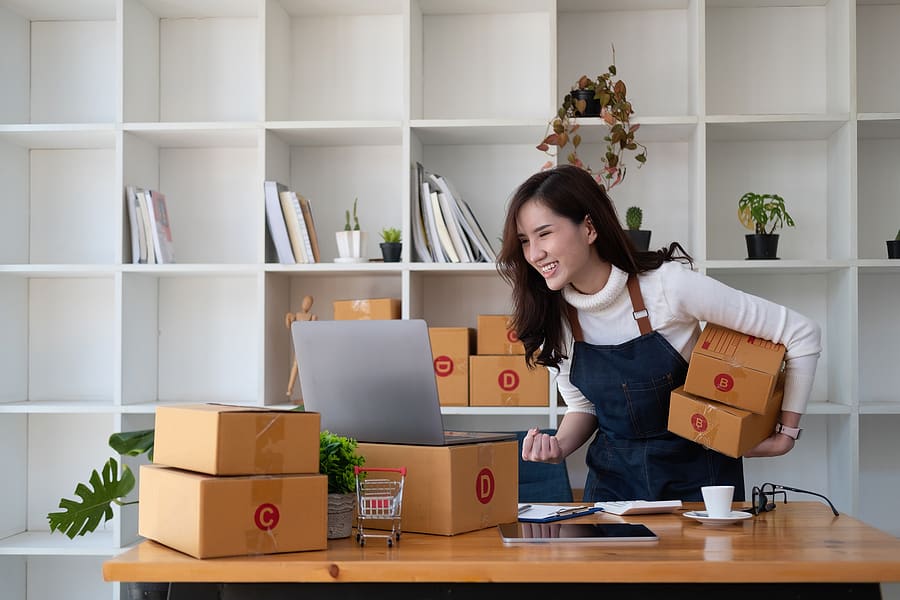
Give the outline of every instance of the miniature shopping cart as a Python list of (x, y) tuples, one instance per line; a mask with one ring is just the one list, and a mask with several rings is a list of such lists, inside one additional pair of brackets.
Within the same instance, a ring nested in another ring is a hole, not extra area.
[[(357, 532), (356, 538), (360, 546), (364, 545), (367, 537), (385, 538), (389, 547), (393, 545), (394, 541), (400, 539), (400, 524), (403, 489), (406, 475), (406, 468), (366, 468), (354, 467), (358, 503)], [(376, 533), (366, 530), (367, 521), (381, 521), (380, 525), (385, 531), (390, 520), (390, 533)], [(372, 472), (385, 473), (384, 477), (376, 478), (371, 476)]]

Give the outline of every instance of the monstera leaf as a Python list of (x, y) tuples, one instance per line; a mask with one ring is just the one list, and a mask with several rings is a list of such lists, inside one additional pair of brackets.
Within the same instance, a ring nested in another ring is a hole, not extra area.
[(135, 478), (128, 466), (124, 464), (120, 479), (118, 464), (114, 458), (110, 458), (102, 469), (102, 474), (93, 469), (88, 485), (79, 482), (74, 493), (80, 497), (81, 501), (64, 498), (58, 503), (62, 511), (47, 514), (51, 532), (59, 530), (71, 538), (94, 531), (102, 520), (107, 521), (113, 517), (111, 503), (123, 504), (119, 499), (127, 495), (135, 487)]

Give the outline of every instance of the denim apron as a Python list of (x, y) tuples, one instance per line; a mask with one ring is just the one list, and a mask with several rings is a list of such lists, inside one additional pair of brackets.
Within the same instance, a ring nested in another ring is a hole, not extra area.
[(589, 448), (586, 461), (589, 469), (584, 492), (584, 501), (636, 500), (665, 500), (702, 501), (700, 487), (707, 485), (735, 485), (734, 498), (744, 498), (742, 460), (728, 457), (667, 431), (669, 393), (685, 382), (688, 364), (661, 334), (651, 329), (636, 276), (629, 274), (628, 287), (635, 316), (641, 331), (641, 336), (619, 345), (594, 345), (585, 343), (575, 308), (567, 304), (567, 314), (574, 340), (570, 380), (595, 407), (599, 428)]

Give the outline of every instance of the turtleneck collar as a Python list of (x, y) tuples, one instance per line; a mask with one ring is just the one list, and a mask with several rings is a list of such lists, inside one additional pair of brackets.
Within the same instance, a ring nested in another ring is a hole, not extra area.
[(609, 276), (605, 286), (593, 294), (584, 294), (579, 292), (569, 284), (561, 289), (564, 300), (578, 310), (589, 311), (600, 311), (610, 306), (622, 294), (626, 287), (628, 274), (612, 264)]

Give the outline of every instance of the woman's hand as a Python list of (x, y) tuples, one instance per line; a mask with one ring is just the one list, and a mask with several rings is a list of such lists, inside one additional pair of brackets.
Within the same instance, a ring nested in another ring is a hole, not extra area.
[(745, 458), (758, 457), (772, 457), (784, 455), (794, 447), (795, 440), (789, 436), (779, 433), (774, 433), (765, 439), (756, 446), (744, 454)]
[(565, 457), (560, 448), (557, 437), (545, 433), (541, 433), (536, 427), (528, 430), (527, 434), (523, 440), (522, 451), (522, 457), (523, 461), (554, 463), (559, 463), (563, 461)]

